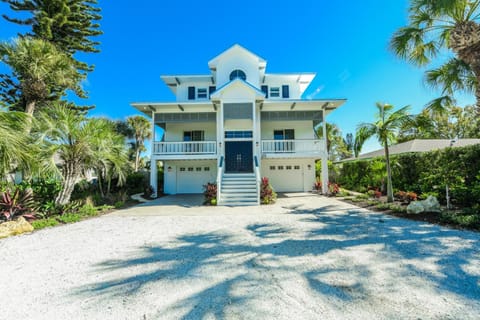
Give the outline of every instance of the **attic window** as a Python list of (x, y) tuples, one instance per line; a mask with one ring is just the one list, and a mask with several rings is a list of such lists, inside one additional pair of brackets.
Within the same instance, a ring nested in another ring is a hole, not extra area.
[(235, 80), (233, 79), (239, 78), (245, 81), (246, 79), (246, 75), (242, 70), (236, 69), (230, 73), (230, 80)]

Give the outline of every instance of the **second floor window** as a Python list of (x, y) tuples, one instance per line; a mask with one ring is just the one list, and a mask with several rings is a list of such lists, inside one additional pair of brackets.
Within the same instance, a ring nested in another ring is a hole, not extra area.
[(280, 88), (278, 87), (271, 87), (270, 90), (270, 97), (280, 97)]
[(206, 99), (207, 97), (207, 88), (197, 88), (197, 99)]
[(186, 141), (204, 141), (204, 131), (199, 130), (196, 130), (192, 131), (184, 131), (184, 136), (183, 140)]
[(242, 70), (236, 69), (230, 73), (230, 80), (235, 80), (233, 79), (239, 78), (245, 81), (246, 79), (246, 74)]
[(281, 130), (274, 130), (274, 140), (295, 140), (294, 129), (283, 129)]

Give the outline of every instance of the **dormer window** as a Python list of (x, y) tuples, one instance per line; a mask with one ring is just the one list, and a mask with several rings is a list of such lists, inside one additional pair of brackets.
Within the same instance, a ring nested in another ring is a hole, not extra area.
[(230, 73), (230, 79), (231, 81), (237, 78), (239, 78), (245, 81), (246, 79), (246, 74), (242, 70), (236, 69)]

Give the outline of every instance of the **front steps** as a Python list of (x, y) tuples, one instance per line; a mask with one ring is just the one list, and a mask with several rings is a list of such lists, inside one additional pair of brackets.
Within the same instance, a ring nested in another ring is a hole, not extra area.
[(229, 174), (225, 173), (222, 177), (221, 186), (221, 191), (219, 205), (230, 206), (244, 206), (257, 205), (259, 204), (256, 178), (254, 173), (244, 174)]

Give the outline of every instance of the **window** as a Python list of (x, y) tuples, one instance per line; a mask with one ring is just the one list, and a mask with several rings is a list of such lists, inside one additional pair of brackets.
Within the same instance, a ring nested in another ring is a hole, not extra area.
[(295, 165), (294, 168), (296, 170), (300, 170), (300, 166), (299, 165)]
[(280, 97), (280, 88), (278, 87), (271, 87), (270, 90), (270, 97)]
[(225, 134), (225, 138), (252, 138), (253, 136), (253, 132), (251, 131), (226, 131)]
[(204, 141), (204, 131), (199, 130), (195, 130), (193, 131), (184, 131), (184, 136), (183, 141)]
[(246, 79), (246, 75), (242, 70), (236, 69), (230, 73), (230, 80), (235, 80), (233, 79), (239, 78), (245, 81)]
[(290, 166), (286, 166), (286, 170), (292, 170), (292, 166), (288, 165)]
[(183, 168), (182, 166), (180, 169), (181, 172), (184, 172), (185, 170), (184, 166)]
[(196, 167), (196, 171), (198, 172), (203, 170), (202, 169), (201, 167)]
[(283, 129), (279, 130), (274, 130), (274, 140), (294, 140), (295, 138), (294, 129)]
[(197, 88), (197, 99), (206, 99), (207, 97), (207, 88)]
[(210, 167), (204, 167), (204, 171), (210, 171)]
[(275, 170), (275, 166), (270, 166), (270, 168), (269, 166), (270, 170)]
[(193, 167), (189, 167), (188, 170), (190, 172), (194, 171), (194, 168)]
[(278, 166), (278, 170), (283, 170), (284, 168), (284, 166)]

